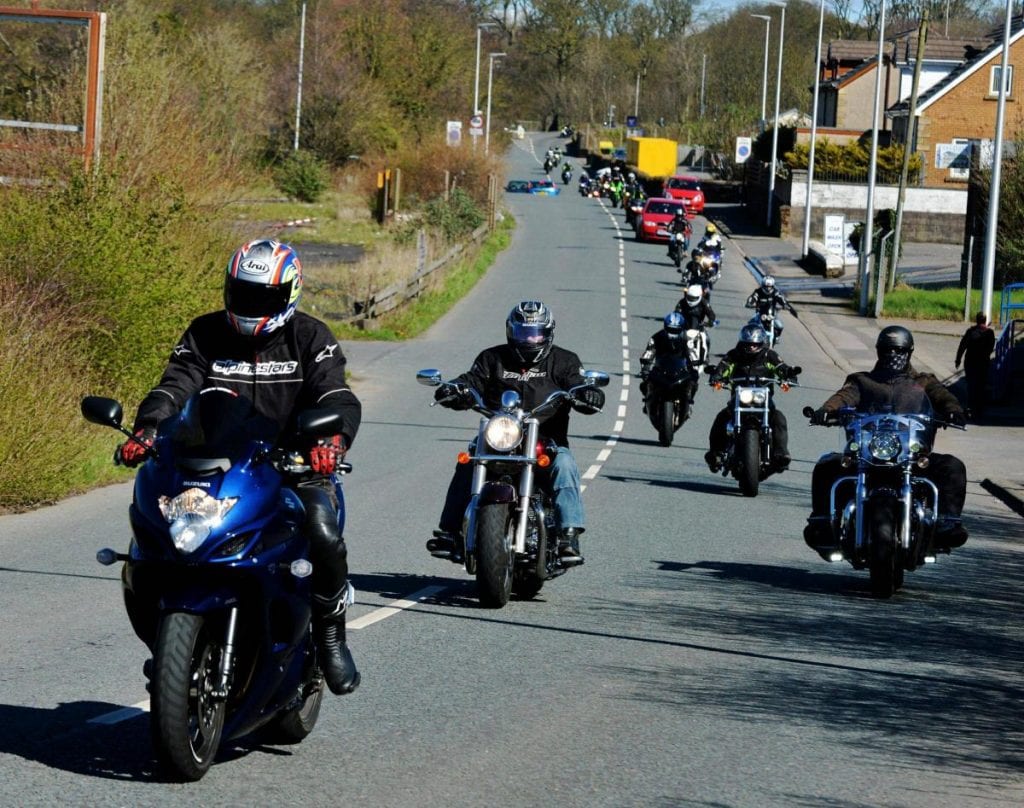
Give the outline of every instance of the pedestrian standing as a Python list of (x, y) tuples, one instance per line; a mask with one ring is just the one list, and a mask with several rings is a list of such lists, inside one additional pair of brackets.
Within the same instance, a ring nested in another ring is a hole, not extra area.
[(968, 390), (968, 415), (974, 420), (980, 419), (983, 415), (987, 399), (987, 387), (991, 362), (991, 357), (996, 341), (994, 330), (989, 327), (986, 315), (982, 312), (977, 312), (975, 319), (975, 325), (967, 329), (960, 342), (955, 359), (955, 367), (959, 368), (963, 360), (964, 372)]

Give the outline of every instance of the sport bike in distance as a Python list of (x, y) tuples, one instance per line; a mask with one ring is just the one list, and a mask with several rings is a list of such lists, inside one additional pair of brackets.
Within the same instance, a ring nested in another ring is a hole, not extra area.
[[(830, 416), (825, 426), (842, 426), (845, 432), (841, 463), (847, 473), (836, 480), (830, 492), (830, 524), (835, 542), (833, 548), (823, 548), (818, 552), (829, 561), (847, 560), (856, 570), (868, 569), (873, 595), (887, 599), (903, 586), (905, 573), (937, 559), (933, 541), (939, 511), (939, 492), (935, 483), (918, 473), (928, 466), (935, 428), (951, 426), (933, 417), (925, 400), (919, 413), (868, 413), (845, 407)], [(807, 406), (802, 413), (810, 419), (815, 412)]]
[(545, 581), (564, 574), (570, 567), (562, 563), (554, 536), (555, 525), (552, 500), (546, 486), (538, 483), (537, 475), (550, 465), (557, 447), (539, 438), (539, 416), (572, 401), (576, 393), (588, 386), (606, 387), (610, 376), (600, 371), (585, 371), (586, 384), (563, 391), (556, 391), (531, 411), (523, 410), (519, 393), (509, 390), (502, 394), (500, 407), (495, 411), (487, 407), (478, 391), (455, 382), (444, 382), (440, 370), (426, 369), (417, 372), (417, 381), (427, 387), (449, 386), (454, 396), (468, 390), (475, 402), (472, 409), (482, 415), (477, 437), (468, 450), (459, 454), (458, 463), (473, 465), (471, 499), (464, 516), (462, 531), (465, 570), (476, 577), (479, 600), (485, 607), (500, 608), (506, 605), (512, 593), (523, 599), (532, 598), (540, 591)]
[(778, 470), (773, 464), (772, 451), (772, 430), (770, 416), (775, 384), (785, 393), (797, 383), (794, 379), (780, 380), (774, 377), (739, 377), (732, 377), (725, 383), (712, 380), (711, 386), (718, 391), (727, 383), (732, 392), (733, 417), (726, 427), (728, 441), (723, 476), (730, 474), (737, 480), (741, 492), (748, 497), (757, 497), (760, 482)]
[(697, 383), (689, 358), (672, 354), (662, 354), (656, 358), (645, 380), (644, 406), (652, 425), (657, 431), (660, 445), (667, 447), (672, 445), (674, 434), (690, 416)]
[[(162, 422), (148, 458), (137, 473), (129, 514), (132, 536), (127, 555), (103, 548), (96, 559), (106, 566), (122, 561), (122, 591), (132, 627), (153, 655), (144, 668), (149, 677), (151, 738), (159, 762), (174, 778), (199, 781), (211, 766), (222, 742), (258, 731), (270, 743), (299, 743), (315, 728), (325, 687), (311, 630), (309, 543), (301, 531), (304, 507), (292, 488), (294, 481), (311, 470), (302, 454), (277, 448), (277, 424), (255, 413), (251, 401), (228, 391), (209, 389), (191, 397), (180, 414)], [(113, 399), (87, 396), (80, 407), (87, 421), (114, 428), (136, 441), (122, 425), (123, 407)], [(306, 441), (339, 433), (340, 417), (334, 412), (308, 410), (298, 418), (298, 434)], [(339, 528), (343, 527), (345, 510), (339, 475), (352, 469), (343, 463), (334, 479), (339, 505)], [(351, 586), (346, 599), (355, 600)]]

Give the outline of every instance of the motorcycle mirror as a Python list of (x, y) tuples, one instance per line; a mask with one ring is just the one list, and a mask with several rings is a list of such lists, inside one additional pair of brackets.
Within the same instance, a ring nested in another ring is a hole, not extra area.
[(587, 384), (592, 386), (603, 387), (609, 384), (610, 378), (608, 374), (602, 371), (586, 370), (583, 374)]
[(85, 419), (92, 423), (116, 428), (120, 428), (123, 420), (123, 409), (120, 403), (113, 399), (96, 396), (86, 396), (81, 403), (81, 411)]
[(424, 369), (417, 372), (416, 377), (416, 381), (420, 384), (426, 386), (439, 386), (442, 382), (442, 375), (439, 369)]
[(501, 396), (501, 408), (504, 410), (513, 410), (519, 407), (521, 400), (519, 393), (514, 390), (505, 390)]

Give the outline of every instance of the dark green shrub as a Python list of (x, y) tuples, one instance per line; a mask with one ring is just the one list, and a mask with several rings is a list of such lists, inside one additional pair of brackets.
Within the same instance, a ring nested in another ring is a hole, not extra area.
[(328, 185), (328, 173), (324, 163), (311, 152), (301, 150), (290, 153), (281, 163), (274, 172), (274, 180), (277, 188), (290, 197), (303, 202), (317, 202)]
[(439, 196), (424, 205), (424, 221), (429, 227), (438, 229), (450, 242), (468, 234), (484, 223), (485, 218), (484, 213), (471, 196), (460, 188), (456, 188), (450, 193), (448, 201)]

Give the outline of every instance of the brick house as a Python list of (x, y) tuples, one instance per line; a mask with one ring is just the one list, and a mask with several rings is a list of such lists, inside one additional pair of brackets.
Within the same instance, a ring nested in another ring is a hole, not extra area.
[[(927, 187), (967, 187), (971, 149), (989, 143), (994, 136), (1003, 45), (1001, 30), (994, 33), (987, 47), (918, 97), (915, 113), (918, 120), (916, 135), (912, 148), (922, 155), (924, 166), (923, 184)], [(1020, 103), (1021, 84), (1013, 66), (1024, 59), (1024, 28), (1018, 16), (1012, 23), (1008, 67), (1008, 89), (1003, 132), (1012, 138), (1024, 125), (1024, 108)], [(894, 142), (905, 142), (908, 128), (909, 99), (888, 108), (886, 115), (891, 119)], [(984, 161), (984, 147), (980, 153)]]

